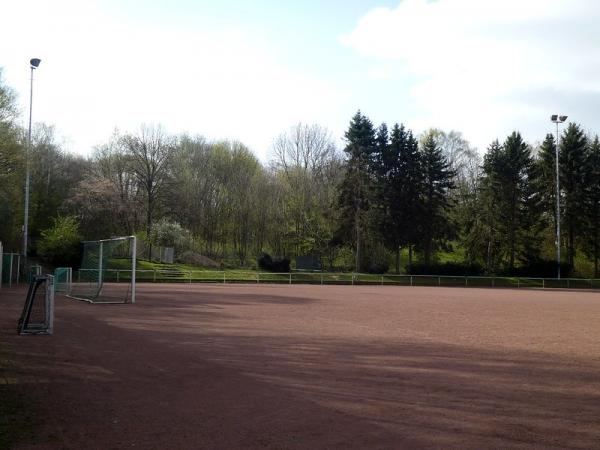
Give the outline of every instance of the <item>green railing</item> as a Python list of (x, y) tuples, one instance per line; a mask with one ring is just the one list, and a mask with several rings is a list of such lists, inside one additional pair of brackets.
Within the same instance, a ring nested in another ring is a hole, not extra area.
[[(473, 276), (402, 275), (393, 275), (389, 274), (379, 275), (352, 273), (298, 272), (284, 273), (254, 272), (199, 271), (180, 269), (175, 270), (161, 269), (141, 269), (136, 271), (136, 278), (137, 282), (174, 283), (244, 283), (277, 284), (358, 285), (430, 286), (451, 287), (509, 288), (572, 289), (600, 289), (600, 279), (565, 278), (561, 279), (547, 278)], [(128, 282), (131, 278), (131, 271), (124, 269), (104, 269), (102, 278), (106, 282)], [(77, 271), (77, 275), (73, 277), (73, 281), (84, 280), (88, 279), (91, 271), (96, 279), (98, 271), (91, 269)]]

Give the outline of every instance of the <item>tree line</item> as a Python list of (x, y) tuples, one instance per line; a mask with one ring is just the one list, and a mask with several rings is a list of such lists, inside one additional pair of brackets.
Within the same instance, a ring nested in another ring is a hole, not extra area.
[[(483, 274), (555, 272), (556, 189), (555, 182), (555, 137), (549, 133), (539, 145), (531, 146), (515, 131), (502, 141), (493, 141), (482, 156), (459, 133), (430, 129), (418, 135), (401, 124), (375, 126), (360, 110), (353, 116), (345, 133), (345, 146), (340, 152), (330, 131), (319, 125), (298, 124), (274, 139), (270, 161), (263, 165), (243, 143), (232, 141), (211, 142), (200, 136), (168, 134), (161, 126), (143, 126), (135, 132), (116, 132), (87, 159), (63, 151), (52, 126), (36, 125), (29, 159), (32, 178), (30, 216), (31, 254), (48, 252), (48, 231), (68, 223), (71, 235), (85, 240), (135, 234), (155, 244), (176, 246), (178, 254), (203, 255), (228, 266), (253, 266), (264, 252), (281, 257), (315, 255), (325, 268), (375, 272), (438, 271), (453, 265), (457, 271)], [(597, 277), (600, 254), (600, 143), (573, 122), (566, 127), (560, 139), (559, 158), (565, 270), (591, 264)], [(23, 187), (26, 152), (25, 132), (18, 126), (14, 92), (0, 80), (0, 227), (0, 238), (6, 248), (18, 249), (22, 235)]]

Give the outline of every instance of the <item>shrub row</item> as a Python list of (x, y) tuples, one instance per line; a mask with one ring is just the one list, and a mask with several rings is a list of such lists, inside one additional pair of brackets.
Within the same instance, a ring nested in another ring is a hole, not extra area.
[(279, 260), (274, 259), (269, 255), (265, 253), (258, 259), (258, 265), (261, 270), (272, 272), (280, 272), (278, 273), (286, 272), (290, 272), (290, 261), (287, 257)]

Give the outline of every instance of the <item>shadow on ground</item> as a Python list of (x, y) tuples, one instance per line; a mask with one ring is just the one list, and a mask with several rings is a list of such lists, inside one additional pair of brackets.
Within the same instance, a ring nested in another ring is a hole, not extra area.
[(12, 335), (12, 322), (1, 319), (1, 337), (15, 353), (16, 364), (4, 375), (44, 400), (47, 416), (41, 432), (49, 449), (58, 444), (68, 448), (126, 448), (286, 448), (560, 448), (583, 449), (600, 447), (600, 366), (593, 360), (558, 358), (554, 354), (483, 349), (443, 343), (386, 339), (347, 339), (302, 335), (265, 336), (259, 331), (232, 334), (225, 305), (247, 306), (254, 303), (297, 304), (308, 299), (224, 294), (209, 301), (190, 299), (149, 309), (66, 304), (56, 322), (56, 337), (18, 338)]

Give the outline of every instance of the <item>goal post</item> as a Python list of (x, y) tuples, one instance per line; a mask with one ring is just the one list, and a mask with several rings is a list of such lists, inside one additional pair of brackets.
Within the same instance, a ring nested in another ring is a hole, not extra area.
[(51, 275), (34, 275), (30, 283), (25, 302), (18, 324), (18, 333), (22, 335), (37, 334), (47, 334), (51, 335), (53, 332), (54, 310), (54, 277)]
[(94, 241), (86, 241), (82, 243), (83, 251), (81, 265), (71, 281), (68, 297), (94, 303), (135, 303), (136, 291), (136, 247), (137, 241), (135, 236), (128, 236)]

